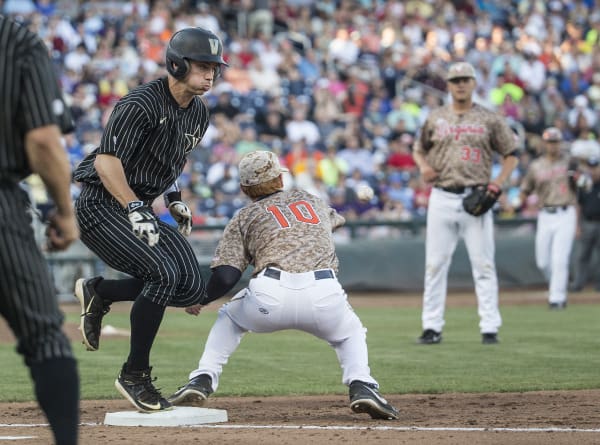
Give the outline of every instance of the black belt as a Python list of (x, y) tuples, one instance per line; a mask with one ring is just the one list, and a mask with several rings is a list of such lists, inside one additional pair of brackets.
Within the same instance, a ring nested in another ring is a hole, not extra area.
[(550, 213), (556, 213), (560, 210), (565, 210), (570, 206), (564, 205), (560, 206), (544, 206), (543, 209), (545, 212)]
[(446, 192), (447, 192), (455, 194), (461, 194), (465, 192), (466, 188), (467, 187), (461, 186), (454, 186), (450, 187), (437, 187)]
[[(328, 269), (318, 270), (314, 271), (315, 280), (330, 279), (334, 278), (334, 274), (332, 270)], [(280, 270), (274, 269), (269, 267), (265, 269), (264, 276), (278, 280), (280, 280), (281, 272)]]

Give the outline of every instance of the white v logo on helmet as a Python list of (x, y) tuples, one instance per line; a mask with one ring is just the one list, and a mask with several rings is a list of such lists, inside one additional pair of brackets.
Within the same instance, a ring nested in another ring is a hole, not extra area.
[(208, 39), (210, 44), (211, 52), (214, 55), (218, 54), (219, 46), (219, 41), (216, 39)]

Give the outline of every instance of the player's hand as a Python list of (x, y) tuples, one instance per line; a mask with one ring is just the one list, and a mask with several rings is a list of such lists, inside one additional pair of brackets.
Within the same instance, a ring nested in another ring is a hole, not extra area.
[(438, 172), (428, 165), (425, 165), (420, 168), (421, 177), (422, 176), (425, 182), (433, 182), (439, 176)]
[(186, 237), (190, 235), (192, 226), (192, 213), (190, 209), (184, 202), (180, 201), (174, 201), (169, 204), (168, 209), (171, 215), (174, 219), (178, 225), (178, 231)]
[(66, 214), (62, 214), (54, 210), (48, 214), (48, 224), (46, 230), (47, 241), (46, 242), (46, 251), (62, 251), (69, 247), (79, 236), (79, 229), (78, 229), (74, 213), (72, 211)]
[(185, 312), (191, 315), (198, 316), (202, 309), (203, 305), (199, 304), (196, 304), (185, 308)]
[(133, 201), (128, 204), (128, 217), (134, 233), (139, 239), (146, 240), (147, 244), (151, 247), (158, 243), (159, 237), (159, 228), (158, 223), (150, 207), (146, 206), (142, 201)]

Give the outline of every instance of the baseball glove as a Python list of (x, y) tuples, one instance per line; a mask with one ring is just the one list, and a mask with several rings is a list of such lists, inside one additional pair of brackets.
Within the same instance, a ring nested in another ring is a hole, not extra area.
[(470, 194), (464, 197), (463, 202), (463, 207), (465, 211), (472, 215), (477, 216), (483, 215), (485, 213), (495, 204), (502, 192), (500, 188), (495, 184), (489, 183), (486, 185), (481, 185), (474, 187)]

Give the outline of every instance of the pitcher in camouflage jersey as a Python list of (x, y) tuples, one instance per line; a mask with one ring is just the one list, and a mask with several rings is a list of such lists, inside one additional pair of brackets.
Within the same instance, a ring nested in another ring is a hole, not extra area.
[[(417, 341), (422, 344), (435, 344), (441, 342), (447, 289), (447, 276), (453, 254), (460, 237), (464, 239), (471, 264), (478, 304), (480, 320), (479, 326), (483, 343), (497, 343), (497, 332), (502, 323), (498, 305), (498, 286), (494, 254), (493, 216), (491, 210), (480, 216), (473, 216), (464, 211), (462, 201), (474, 185), (487, 184), (500, 189), (517, 164), (515, 137), (502, 116), (472, 102), (472, 95), (476, 85), (474, 68), (468, 63), (460, 62), (451, 66), (447, 75), (447, 85), (452, 98), (452, 104), (431, 111), (415, 143), (413, 156), (425, 181), (434, 184), (428, 205), (426, 232), (426, 257), (422, 320), (423, 332)], [(502, 157), (501, 172), (490, 184), (491, 170), (494, 151)]]
[(576, 207), (577, 199), (577, 185), (569, 176), (569, 171), (573, 172), (574, 166), (570, 161), (568, 157), (561, 153), (561, 145), (563, 141), (562, 133), (558, 128), (550, 127), (545, 130), (542, 136), (545, 152), (542, 156), (532, 161), (522, 182), (520, 197), (522, 203), (530, 193), (536, 193), (540, 210), (538, 214), (535, 244), (535, 255), (537, 267), (541, 270), (549, 283), (549, 309), (565, 309), (567, 301), (567, 291), (569, 268), (569, 259), (576, 233), (577, 215)]
[(218, 386), (222, 368), (247, 332), (267, 333), (287, 329), (298, 329), (312, 334), (328, 342), (334, 348), (343, 371), (342, 382), (349, 386), (350, 406), (354, 412), (367, 413), (373, 418), (398, 419), (398, 412), (378, 393), (378, 384), (370, 374), (366, 341), (366, 330), (348, 303), (346, 295), (336, 277), (338, 262), (331, 232), (344, 223), (344, 219), (321, 199), (303, 190), (283, 191), (282, 169), (275, 154), (265, 151), (257, 151), (248, 154), (242, 159), (239, 166), (241, 189), (253, 202), (241, 210), (231, 219), (217, 248), (211, 266), (213, 272), (207, 286), (207, 296), (201, 304), (187, 308), (188, 313), (197, 315), (201, 307), (222, 296), (232, 289), (248, 266), (253, 264), (254, 272), (248, 286), (233, 297), (231, 301), (220, 308), (218, 317), (210, 332), (197, 369), (190, 373), (188, 383), (168, 398), (173, 405), (201, 404)]

